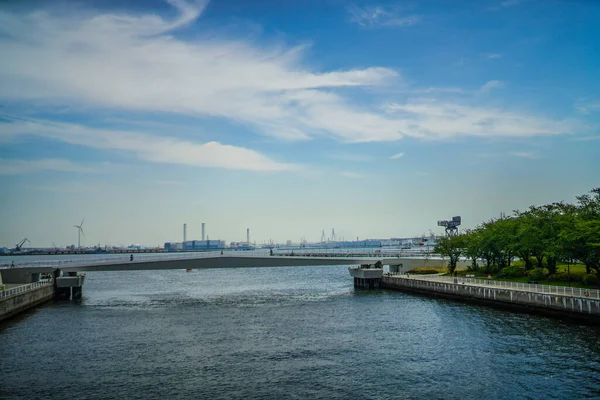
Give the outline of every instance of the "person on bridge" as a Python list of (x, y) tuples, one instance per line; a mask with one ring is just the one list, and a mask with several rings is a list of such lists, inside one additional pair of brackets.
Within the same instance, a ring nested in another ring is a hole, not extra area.
[(273, 249), (270, 249), (270, 256), (273, 256)]
[(14, 259), (11, 263), (11, 268), (14, 268)]
[(133, 261), (134, 256), (133, 255), (132, 253), (130, 256), (130, 262)]
[(491, 282), (492, 276), (490, 275), (488, 275), (488, 284), (492, 283)]

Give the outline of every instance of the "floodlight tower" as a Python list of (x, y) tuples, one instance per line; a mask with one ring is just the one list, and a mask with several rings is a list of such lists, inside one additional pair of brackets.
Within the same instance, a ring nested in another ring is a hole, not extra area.
[(444, 220), (438, 221), (437, 225), (445, 227), (446, 236), (450, 237), (451, 236), (457, 236), (458, 234), (458, 228), (461, 224), (461, 218), (460, 216), (456, 216), (449, 220)]

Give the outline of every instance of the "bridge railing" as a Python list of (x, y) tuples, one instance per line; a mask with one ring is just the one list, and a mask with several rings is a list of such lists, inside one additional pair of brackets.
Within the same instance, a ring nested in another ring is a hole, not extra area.
[(122, 254), (102, 257), (88, 256), (84, 258), (63, 259), (57, 260), (53, 259), (32, 261), (23, 261), (13, 264), (6, 263), (0, 264), (0, 268), (25, 267), (36, 267), (69, 268), (82, 266), (148, 262), (155, 261), (170, 261), (194, 259), (223, 256), (232, 257), (256, 257), (279, 256), (310, 257), (336, 257), (359, 258), (394, 258), (401, 257), (410, 258), (414, 257), (435, 259), (436, 255), (424, 252), (393, 249), (377, 249), (344, 248), (340, 249), (308, 249), (286, 250), (273, 249), (272, 254), (270, 249), (250, 250), (237, 250), (229, 249), (212, 251), (135, 254), (132, 261), (129, 254)]
[(52, 286), (52, 279), (49, 280), (45, 280), (23, 285), (18, 286), (4, 290), (0, 286), (0, 300), (13, 296), (28, 292), (45, 286)]
[(550, 294), (577, 297), (583, 297), (595, 299), (600, 299), (600, 289), (591, 289), (549, 285), (543, 285), (531, 283), (526, 283), (507, 281), (457, 277), (433, 275), (409, 275), (414, 279), (427, 279), (471, 285), (486, 287), (506, 288), (512, 290), (517, 290), (535, 293)]

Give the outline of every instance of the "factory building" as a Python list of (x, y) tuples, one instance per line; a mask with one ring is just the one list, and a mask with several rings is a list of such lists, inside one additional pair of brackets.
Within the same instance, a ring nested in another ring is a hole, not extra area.
[(164, 244), (165, 251), (193, 251), (220, 250), (225, 249), (225, 241), (221, 240), (191, 240), (193, 241), (177, 242), (168, 242)]

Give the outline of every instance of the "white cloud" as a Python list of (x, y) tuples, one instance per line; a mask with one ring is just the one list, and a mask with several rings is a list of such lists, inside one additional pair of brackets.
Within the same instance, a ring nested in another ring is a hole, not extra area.
[(487, 53), (486, 52), (485, 57), (489, 59), (493, 59), (500, 58), (501, 56), (501, 54), (497, 53)]
[(400, 153), (395, 154), (390, 157), (390, 159), (396, 159), (400, 158), (404, 156), (404, 152), (400, 152)]
[(352, 178), (357, 178), (355, 179), (363, 178), (366, 176), (363, 174), (351, 172), (342, 172), (341, 175), (345, 177)]
[[(269, 49), (243, 40), (221, 39), (196, 35), (185, 39), (171, 34), (174, 29), (182, 29), (200, 16), (205, 4), (171, 0), (180, 14), (173, 21), (154, 14), (101, 14), (95, 11), (77, 14), (61, 14), (42, 12), (23, 14), (0, 12), (0, 47), (7, 62), (0, 63), (0, 100), (88, 111), (92, 109), (144, 112), (160, 112), (198, 117), (213, 117), (248, 126), (259, 133), (285, 140), (305, 140), (320, 136), (327, 136), (345, 142), (395, 141), (407, 136), (426, 139), (464, 135), (497, 135), (520, 136), (572, 132), (575, 124), (492, 109), (476, 108), (448, 103), (424, 104), (409, 99), (405, 105), (389, 104), (369, 109), (352, 101), (350, 95), (333, 91), (340, 87), (392, 86), (399, 77), (396, 71), (380, 67), (335, 71), (313, 72), (302, 64), (303, 47)], [(60, 140), (76, 142), (85, 141), (85, 145), (131, 151), (144, 160), (259, 170), (277, 170), (290, 168), (251, 150), (212, 142), (200, 144), (138, 133), (94, 130), (71, 124), (65, 133), (45, 127)], [(387, 10), (371, 9), (372, 20), (389, 24), (400, 23)], [(487, 90), (498, 86), (491, 81), (481, 88)], [(82, 131), (84, 140), (67, 132)], [(27, 124), (10, 124), (23, 128)], [(94, 139), (92, 131), (101, 136)], [(138, 144), (137, 139), (149, 139)]]
[(388, 112), (398, 114), (403, 119), (405, 126), (404, 133), (412, 137), (423, 138), (450, 138), (458, 136), (477, 136), (484, 137), (499, 136), (516, 137), (542, 135), (551, 135), (572, 133), (578, 126), (576, 122), (568, 121), (558, 122), (539, 117), (534, 117), (523, 114), (479, 107), (465, 106), (453, 103), (431, 102), (422, 102), (409, 102), (405, 104), (391, 104), (387, 106)]
[(578, 104), (575, 106), (576, 110), (582, 114), (587, 115), (591, 113), (597, 112), (600, 111), (600, 102), (596, 102), (598, 103), (582, 103)]
[(44, 137), (76, 145), (122, 152), (135, 155), (138, 159), (151, 162), (177, 164), (204, 167), (213, 167), (257, 171), (274, 171), (297, 170), (302, 168), (297, 165), (277, 162), (253, 150), (235, 146), (227, 145), (216, 142), (198, 143), (181, 140), (171, 137), (128, 131), (121, 131), (89, 128), (81, 125), (62, 123), (53, 123), (42, 121), (16, 121), (18, 122), (0, 124), (0, 137), (29, 136), (35, 136)]
[(361, 153), (343, 152), (337, 152), (328, 154), (327, 155), (329, 158), (343, 161), (354, 162), (371, 162), (375, 160), (373, 156)]
[(525, 1), (523, 0), (506, 0), (500, 3), (500, 7), (510, 7), (515, 6)]
[(0, 175), (18, 175), (38, 172), (46, 170), (66, 172), (89, 173), (107, 172), (111, 165), (107, 163), (95, 164), (84, 164), (74, 163), (68, 160), (52, 158), (48, 159), (27, 160), (11, 159), (6, 159), (0, 158)]
[(482, 85), (480, 89), (480, 92), (488, 92), (495, 88), (499, 88), (505, 85), (504, 84), (503, 82), (498, 80), (491, 80)]
[(508, 153), (512, 156), (523, 158), (535, 159), (540, 157), (535, 153), (533, 152), (510, 152), (512, 153)]
[(527, 0), (505, 0), (494, 6), (489, 8), (489, 10), (494, 11), (502, 10), (502, 9), (510, 7), (513, 7), (526, 2)]
[(351, 22), (354, 22), (364, 27), (376, 28), (397, 27), (402, 27), (414, 25), (419, 22), (420, 18), (416, 15), (411, 15), (401, 16), (398, 12), (387, 10), (381, 6), (373, 7), (366, 7), (362, 8), (357, 6), (348, 7)]

